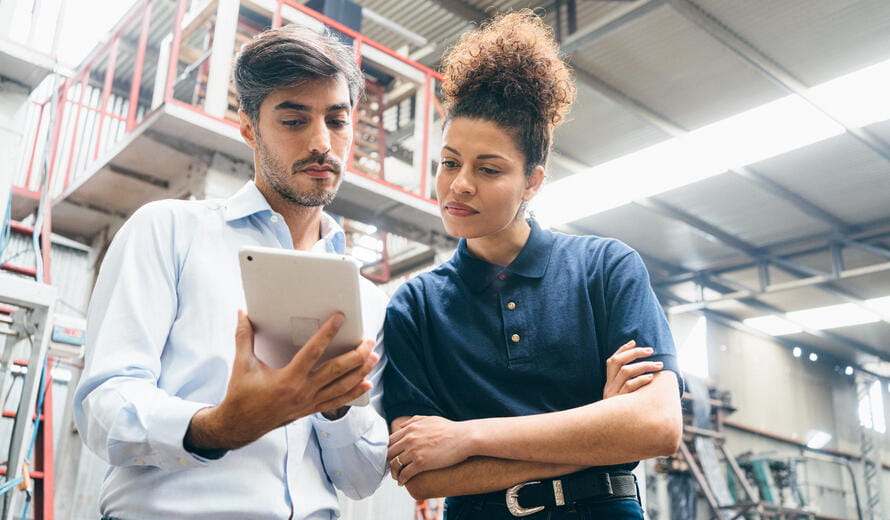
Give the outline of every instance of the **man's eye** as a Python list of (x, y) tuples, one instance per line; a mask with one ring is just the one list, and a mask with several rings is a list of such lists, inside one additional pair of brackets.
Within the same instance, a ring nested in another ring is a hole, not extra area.
[(343, 127), (347, 126), (350, 122), (347, 120), (332, 120), (328, 122), (328, 124), (337, 127)]
[(491, 174), (491, 175), (500, 173), (499, 171), (494, 169), (485, 167), (481, 167), (480, 170), (487, 174)]
[(286, 120), (281, 122), (283, 125), (288, 126), (296, 126), (303, 123), (302, 122), (301, 120)]

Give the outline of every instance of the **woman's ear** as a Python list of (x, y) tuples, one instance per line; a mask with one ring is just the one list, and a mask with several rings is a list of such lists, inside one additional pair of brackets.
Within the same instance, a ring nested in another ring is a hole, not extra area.
[(527, 183), (523, 197), (523, 201), (529, 201), (534, 197), (541, 187), (545, 178), (545, 171), (543, 166), (539, 165), (534, 168), (534, 169), (531, 175), (526, 177)]

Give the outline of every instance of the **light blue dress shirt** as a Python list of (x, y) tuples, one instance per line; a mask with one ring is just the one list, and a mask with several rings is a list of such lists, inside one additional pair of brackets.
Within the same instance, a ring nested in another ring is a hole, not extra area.
[[(203, 459), (183, 449), (183, 438), (192, 415), (203, 407), (220, 403), (225, 394), (235, 351), (234, 338), (238, 308), (246, 308), (236, 251), (243, 245), (293, 248), (291, 236), (283, 217), (273, 210), (252, 181), (227, 201), (157, 201), (143, 206), (121, 228), (108, 250), (99, 274), (88, 314), (86, 367), (75, 397), (75, 421), (87, 446), (111, 465), (101, 488), (100, 509), (103, 515), (125, 519), (196, 518), (268, 518), (331, 519), (340, 515), (335, 487), (353, 499), (373, 494), (386, 471), (387, 426), (380, 413), (382, 355), (382, 325), (387, 297), (364, 278), (361, 286), (365, 336), (378, 339), (375, 349), (381, 360), (368, 379), (373, 383), (372, 406), (352, 407), (343, 418), (332, 422), (319, 415), (302, 418), (216, 460)], [(343, 231), (330, 216), (324, 214), (321, 239), (312, 250), (342, 252), (345, 242)]]

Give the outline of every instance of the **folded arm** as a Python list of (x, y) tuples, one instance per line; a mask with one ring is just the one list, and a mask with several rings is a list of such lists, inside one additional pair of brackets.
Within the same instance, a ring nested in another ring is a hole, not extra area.
[(393, 432), (389, 455), (392, 473), (417, 499), (495, 491), (523, 481), (560, 476), (593, 466), (631, 462), (654, 456), (674, 453), (680, 436), (680, 413), (676, 377), (671, 371), (651, 373), (656, 367), (651, 363), (627, 364), (651, 352), (628, 345), (622, 346), (610, 360), (604, 400), (572, 410), (531, 416), (454, 422), (437, 417), (399, 418), (392, 422)]

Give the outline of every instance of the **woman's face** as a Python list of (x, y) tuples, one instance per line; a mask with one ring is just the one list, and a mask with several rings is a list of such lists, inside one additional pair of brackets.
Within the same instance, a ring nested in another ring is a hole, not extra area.
[(494, 123), (482, 119), (454, 118), (445, 129), (436, 185), (439, 206), (445, 229), (451, 235), (468, 239), (485, 237), (502, 231), (515, 221), (522, 203), (531, 199), (537, 191), (543, 179), (543, 167), (537, 167), (530, 178), (524, 173), (525, 155), (519, 150), (512, 135)]

